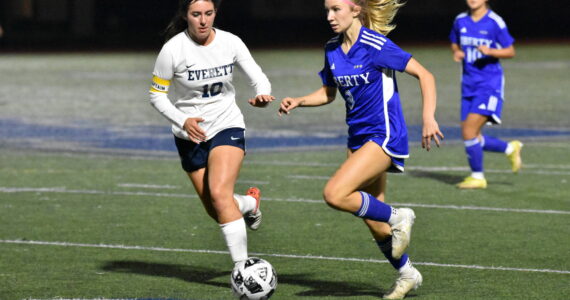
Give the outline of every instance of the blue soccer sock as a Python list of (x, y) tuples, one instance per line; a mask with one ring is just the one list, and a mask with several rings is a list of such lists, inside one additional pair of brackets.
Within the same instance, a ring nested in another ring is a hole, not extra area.
[(482, 146), (484, 151), (497, 152), (505, 153), (507, 149), (508, 145), (508, 143), (500, 139), (494, 137), (488, 136), (482, 136), (482, 141), (481, 139)]
[(381, 251), (384, 255), (386, 258), (395, 269), (398, 270), (404, 266), (407, 262), (409, 258), (406, 252), (399, 258), (401, 259), (394, 259), (392, 255), (392, 237), (390, 236), (389, 238), (383, 241), (380, 241), (376, 240), (376, 242)]
[(380, 201), (373, 196), (369, 194), (364, 192), (360, 192), (362, 199), (362, 203), (360, 209), (353, 214), (364, 219), (368, 219), (388, 223), (389, 220), (392, 213), (392, 207)]
[(464, 141), (465, 149), (470, 167), (473, 173), (482, 176), (483, 172), (483, 149), (480, 142), (478, 138), (467, 140)]

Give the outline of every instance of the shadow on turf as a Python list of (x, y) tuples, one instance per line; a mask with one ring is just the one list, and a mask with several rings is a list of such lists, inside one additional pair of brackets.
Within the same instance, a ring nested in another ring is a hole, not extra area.
[(289, 284), (309, 287), (310, 290), (297, 293), (297, 296), (313, 297), (317, 296), (342, 297), (369, 296), (381, 298), (381, 297), (386, 291), (377, 286), (365, 285), (360, 282), (325, 281), (308, 278), (311, 275), (301, 274), (296, 274), (292, 275), (284, 274), (278, 274), (278, 280), (279, 284)]
[[(141, 274), (151, 276), (178, 278), (185, 281), (215, 286), (217, 287), (228, 288), (228, 284), (214, 281), (214, 279), (225, 276), (229, 276), (228, 271), (219, 271), (215, 269), (194, 266), (152, 263), (137, 261), (111, 261), (102, 266), (102, 270), (109, 272)], [(310, 288), (309, 290), (297, 293), (297, 296), (311, 297), (320, 296), (344, 297), (355, 296), (366, 296), (381, 297), (385, 290), (381, 289), (377, 286), (366, 286), (359, 282), (351, 282), (329, 281), (311, 279), (308, 274), (278, 274), (278, 280), (279, 284), (286, 284), (302, 286)]]
[(105, 264), (102, 269), (109, 272), (144, 274), (142, 275), (165, 277), (178, 278), (185, 281), (205, 284), (227, 288), (228, 284), (211, 281), (216, 278), (223, 276), (229, 276), (228, 271), (221, 272), (214, 269), (193, 266), (166, 264), (152, 263), (137, 261), (112, 261)]
[[(420, 178), (428, 178), (436, 180), (444, 183), (450, 185), (455, 185), (463, 181), (466, 175), (452, 175), (438, 172), (422, 171), (418, 171), (415, 170), (406, 172), (411, 176)], [(496, 185), (513, 185), (509, 182), (499, 181), (494, 181), (493, 184)]]
[(428, 178), (436, 180), (450, 185), (454, 185), (462, 181), (464, 181), (463, 180), (465, 176), (457, 175), (452, 175), (439, 172), (421, 171), (411, 170), (413, 171), (406, 172), (410, 175), (414, 177)]

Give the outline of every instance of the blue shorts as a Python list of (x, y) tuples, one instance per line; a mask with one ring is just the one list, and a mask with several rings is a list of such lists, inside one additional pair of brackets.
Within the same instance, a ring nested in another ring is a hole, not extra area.
[(217, 146), (228, 145), (237, 147), (245, 151), (245, 129), (241, 128), (228, 128), (217, 133), (214, 137), (207, 141), (198, 144), (191, 141), (179, 138), (175, 136), (175, 142), (181, 161), (182, 168), (187, 172), (192, 172), (207, 166), (208, 157), (211, 150)]
[(391, 167), (386, 172), (393, 173), (403, 173), (404, 169), (405, 159), (400, 157), (395, 157), (389, 154), (382, 146), (386, 138), (386, 137), (378, 135), (364, 135), (362, 136), (355, 136), (349, 137), (348, 148), (352, 150), (356, 150), (362, 147), (367, 142), (371, 141), (379, 145), (383, 150), (391, 159), (392, 163)]
[(485, 93), (480, 95), (462, 98), (461, 105), (461, 121), (465, 121), (469, 113), (473, 113), (485, 116), (487, 116), (490, 122), (496, 124), (501, 124), (501, 115), (503, 104), (503, 100), (500, 94), (494, 93)]

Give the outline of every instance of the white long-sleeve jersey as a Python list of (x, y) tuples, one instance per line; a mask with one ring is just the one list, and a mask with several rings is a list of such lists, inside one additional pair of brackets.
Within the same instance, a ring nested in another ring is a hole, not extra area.
[(232, 81), (236, 63), (246, 73), (250, 80), (250, 84), (254, 87), (257, 95), (271, 95), (271, 88), (269, 80), (254, 60), (246, 46), (240, 38), (230, 33), (219, 29), (215, 29), (216, 36), (210, 44), (203, 46), (196, 43), (190, 38), (186, 31), (180, 33), (165, 43), (158, 57), (154, 68), (152, 84), (150, 90), (150, 102), (156, 109), (172, 123), (172, 131), (177, 137), (190, 140), (183, 127), (186, 118), (203, 118), (204, 122), (199, 123), (200, 127), (205, 131), (207, 140), (222, 130), (234, 127), (245, 128), (243, 116), (235, 101), (235, 89)]

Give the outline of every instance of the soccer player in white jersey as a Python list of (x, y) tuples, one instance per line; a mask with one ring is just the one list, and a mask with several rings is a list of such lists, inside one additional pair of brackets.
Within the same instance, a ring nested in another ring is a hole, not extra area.
[(257, 95), (248, 101), (252, 106), (263, 107), (273, 100), (269, 80), (256, 63), (244, 43), (235, 35), (213, 27), (216, 11), (216, 3), (211, 0), (181, 0), (177, 15), (173, 19), (166, 31), (167, 40), (156, 60), (150, 92), (150, 103), (171, 123), (175, 141), (181, 160), (182, 167), (187, 173), (209, 216), (218, 222), (234, 263), (244, 260), (248, 258), (246, 225), (255, 230), (259, 227), (261, 220), (261, 213), (259, 209), (260, 191), (256, 188), (250, 188), (246, 195), (234, 194), (234, 188), (245, 153), (245, 128), (243, 115), (236, 104), (234, 87), (232, 83), (235, 66), (239, 66), (249, 77)]
[(454, 61), (463, 63), (462, 83), (461, 123), (463, 139), (468, 160), (472, 173), (456, 186), (461, 189), (485, 189), (487, 185), (483, 170), (483, 151), (505, 153), (511, 164), (512, 171), (516, 173), (520, 170), (522, 164), (520, 155), (522, 143), (516, 140), (508, 143), (497, 138), (482, 134), (482, 128), (486, 123), (500, 124), (504, 97), (504, 77), (502, 68), (499, 62), (500, 58), (511, 58), (515, 56), (514, 39), (510, 34), (503, 19), (488, 7), (488, 0), (466, 0), (469, 11), (458, 15), (455, 20), (450, 35), (451, 45)]
[(395, 27), (390, 24), (401, 4), (399, 0), (325, 0), (328, 22), (337, 35), (326, 44), (324, 67), (320, 73), (323, 84), (318, 90), (306, 96), (293, 98), (287, 97), (281, 101), (279, 112), (287, 114), (298, 107), (327, 105), (334, 100), (338, 89), (345, 101), (349, 137), (347, 159), (328, 182), (323, 191), (324, 198), (328, 205), (339, 210), (349, 212), (363, 219), (369, 228), (381, 251), (400, 275), (390, 290), (383, 296), (387, 299), (401, 299), (411, 290), (417, 288), (422, 282), (422, 275), (412, 264), (405, 251), (409, 243), (415, 215), (410, 208), (396, 209), (384, 203), (385, 196), (387, 172), (404, 172), (404, 159), (408, 157), (408, 145), (407, 132), (394, 71), (405, 72), (419, 79), (423, 102), (423, 122), (422, 147), (430, 150), (432, 138), (438, 146), (443, 136), (435, 119), (436, 99), (436, 89), (434, 76), (409, 54), (400, 48), (385, 36)]

